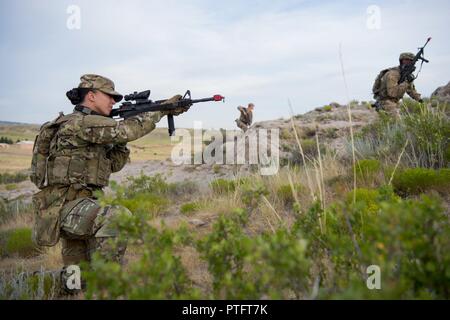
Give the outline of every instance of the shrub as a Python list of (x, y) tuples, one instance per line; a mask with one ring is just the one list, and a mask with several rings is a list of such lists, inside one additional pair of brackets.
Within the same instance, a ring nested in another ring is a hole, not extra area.
[(444, 193), (448, 193), (450, 189), (450, 169), (444, 169), (436, 170), (424, 168), (410, 168), (396, 173), (393, 180), (393, 185), (397, 193), (404, 195), (413, 195), (422, 193), (431, 190), (433, 190)]
[(180, 211), (184, 214), (191, 214), (198, 210), (199, 208), (199, 207), (198, 203), (194, 202), (184, 203), (180, 208)]
[(214, 179), (210, 184), (212, 189), (214, 193), (219, 193), (217, 194), (223, 193), (234, 192), (235, 190), (235, 184), (234, 180), (218, 179)]
[(0, 256), (12, 256), (16, 255), (22, 257), (29, 257), (34, 256), (39, 254), (39, 250), (37, 246), (33, 243), (32, 238), (32, 232), (30, 228), (19, 228), (17, 229), (5, 231), (0, 234), (0, 244), (1, 242), (0, 251)]
[(197, 246), (202, 258), (208, 262), (208, 269), (213, 277), (214, 299), (260, 299), (266, 297), (277, 298), (300, 297), (305, 290), (305, 286), (308, 281), (308, 274), (309, 262), (305, 257), (306, 242), (299, 235), (284, 228), (279, 229), (273, 234), (265, 233), (259, 236), (252, 238), (246, 235), (244, 228), (248, 221), (248, 216), (245, 211), (237, 209), (228, 215), (222, 215), (213, 226), (213, 231), (205, 238), (199, 241)]
[[(450, 275), (447, 271), (450, 266), (450, 255), (447, 251), (450, 247), (450, 239), (447, 235), (450, 230), (450, 224), (438, 200), (426, 197), (416, 200), (402, 200), (394, 195), (390, 187), (374, 190), (359, 190), (355, 206), (349, 199), (344, 203), (335, 203), (323, 211), (318, 205), (312, 207), (307, 214), (299, 216), (295, 226), (300, 229), (310, 242), (307, 255), (312, 258), (323, 282), (320, 298), (347, 298), (407, 299), (420, 297), (448, 299), (450, 292), (447, 285), (450, 279)], [(366, 286), (366, 268), (370, 265), (378, 265), (381, 270), (382, 290), (368, 290)], [(320, 216), (326, 224), (320, 229), (318, 220)]]
[(288, 205), (292, 204), (295, 200), (293, 193), (294, 191), (297, 195), (298, 194), (304, 191), (304, 187), (303, 186), (299, 184), (295, 184), (294, 186), (294, 190), (292, 190), (292, 188), (290, 184), (286, 184), (288, 185), (280, 185), (276, 192), (277, 197), (285, 204)]
[(292, 133), (292, 129), (290, 128), (291, 129), (286, 128), (282, 128), (280, 132), (280, 139), (290, 140), (294, 138), (294, 134)]
[(170, 188), (169, 184), (166, 183), (161, 174), (157, 174), (153, 176), (147, 176), (142, 173), (137, 177), (128, 177), (130, 184), (127, 189), (127, 194), (145, 193), (162, 194), (166, 194)]
[(28, 179), (28, 175), (24, 173), (19, 172), (19, 173), (12, 174), (8, 173), (0, 173), (0, 184), (4, 184), (17, 183), (24, 181)]
[(220, 178), (213, 180), (210, 184), (210, 185), (214, 193), (218, 194), (225, 193), (234, 192), (237, 188), (237, 187), (241, 185), (245, 185), (249, 182), (247, 178), (243, 178), (232, 180), (228, 180)]
[[(445, 168), (448, 162), (445, 156), (447, 148), (449, 144), (448, 136), (450, 136), (450, 122), (443, 106), (439, 106), (433, 109), (428, 108), (426, 105), (419, 104), (417, 112), (407, 113), (403, 115), (400, 119), (394, 119), (381, 113), (379, 120), (363, 128), (359, 133), (355, 134), (355, 148), (363, 157), (368, 158), (373, 157), (392, 164), (396, 163), (407, 141), (408, 143), (400, 163), (412, 167)], [(348, 140), (347, 145), (348, 154), (351, 154), (351, 144)]]
[(333, 108), (329, 105), (327, 105), (323, 107), (323, 111), (330, 112), (332, 109)]
[(7, 137), (1, 136), (0, 139), (0, 143), (13, 144), (14, 142), (13, 140)]
[(379, 160), (371, 159), (361, 159), (363, 160), (358, 160), (355, 165), (356, 168), (357, 180), (361, 180), (368, 184), (373, 184), (376, 180), (378, 174), (380, 173), (381, 165)]
[(87, 281), (87, 297), (101, 299), (194, 299), (198, 297), (198, 291), (192, 288), (192, 284), (188, 277), (176, 249), (189, 243), (189, 238), (185, 228), (170, 230), (163, 226), (160, 231), (148, 224), (145, 216), (139, 214), (132, 216), (121, 216), (116, 220), (117, 226), (121, 232), (122, 241), (126, 237), (131, 245), (137, 245), (141, 254), (138, 260), (130, 263), (126, 270), (117, 263), (104, 261), (98, 254), (94, 255), (91, 269), (84, 273)]
[(254, 208), (258, 206), (260, 202), (261, 197), (263, 196), (267, 196), (269, 193), (266, 187), (263, 183), (256, 183), (252, 185), (248, 184), (246, 184), (242, 185), (241, 192), (242, 192), (241, 197), (242, 201), (246, 206), (250, 208)]

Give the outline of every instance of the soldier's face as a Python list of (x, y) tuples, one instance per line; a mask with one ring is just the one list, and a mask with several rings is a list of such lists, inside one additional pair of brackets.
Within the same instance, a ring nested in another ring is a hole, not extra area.
[(413, 63), (413, 61), (409, 59), (402, 59), (401, 64), (404, 65), (409, 65)]
[(94, 110), (95, 111), (103, 115), (108, 116), (111, 112), (113, 105), (116, 103), (113, 97), (104, 93), (100, 91), (95, 91), (97, 92), (89, 92), (89, 97), (92, 102), (92, 106)]

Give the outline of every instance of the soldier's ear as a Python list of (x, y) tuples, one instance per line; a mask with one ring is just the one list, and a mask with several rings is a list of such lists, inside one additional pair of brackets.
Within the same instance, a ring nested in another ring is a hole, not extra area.
[(92, 102), (95, 101), (95, 91), (90, 91), (86, 94), (86, 98), (87, 100)]

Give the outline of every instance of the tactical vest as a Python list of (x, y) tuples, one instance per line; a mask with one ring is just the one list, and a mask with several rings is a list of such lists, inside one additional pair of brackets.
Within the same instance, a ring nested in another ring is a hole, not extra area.
[(76, 132), (83, 129), (80, 125), (82, 119), (79, 119), (87, 115), (80, 112), (76, 112), (66, 116), (61, 116), (49, 123), (44, 124), (36, 138), (33, 153), (32, 169), (31, 180), (41, 189), (50, 185), (71, 185), (77, 188), (89, 187), (100, 188), (108, 185), (109, 179), (111, 172), (111, 160), (106, 156), (111, 146), (91, 143), (76, 136)]

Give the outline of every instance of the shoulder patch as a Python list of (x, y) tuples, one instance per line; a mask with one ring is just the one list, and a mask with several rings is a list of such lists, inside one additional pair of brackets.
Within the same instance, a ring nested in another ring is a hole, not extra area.
[(87, 115), (83, 117), (82, 123), (83, 127), (87, 128), (104, 127), (114, 127), (118, 124), (117, 123), (114, 119), (108, 117), (96, 115)]

